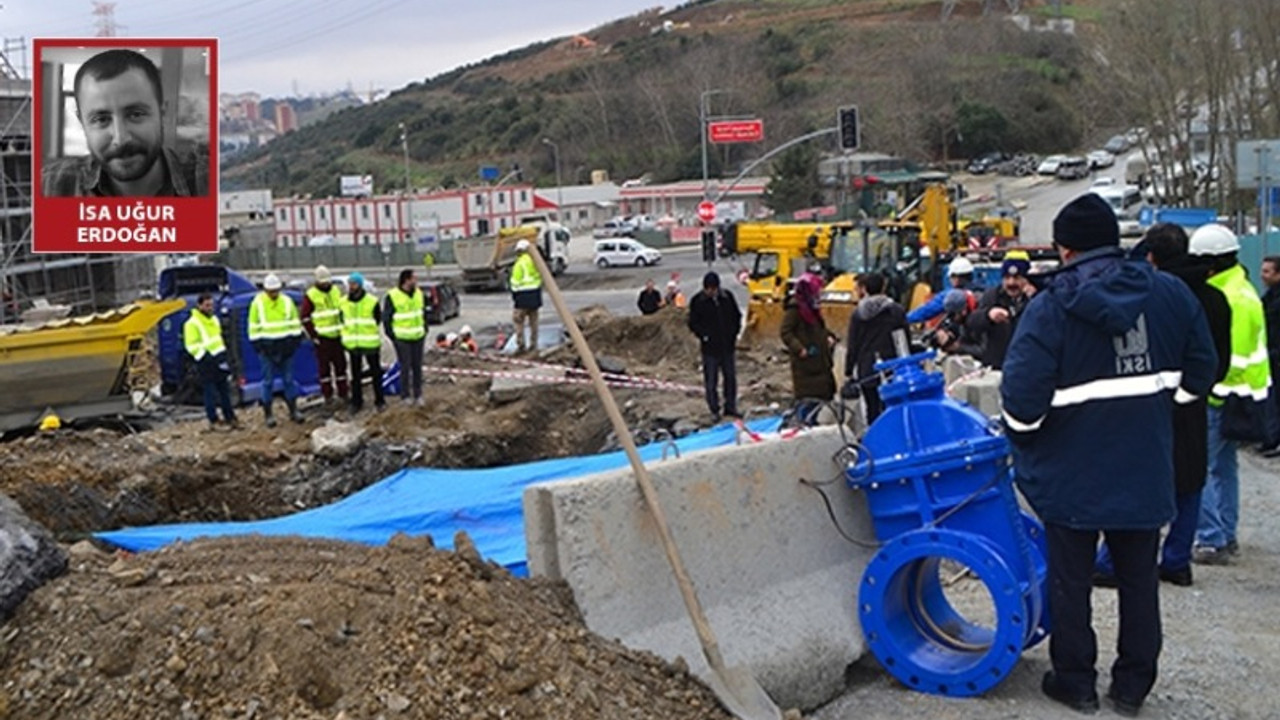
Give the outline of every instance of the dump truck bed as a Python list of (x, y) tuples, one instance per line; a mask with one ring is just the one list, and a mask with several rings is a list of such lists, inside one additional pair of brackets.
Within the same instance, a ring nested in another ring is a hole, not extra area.
[(30, 325), (0, 327), (0, 432), (36, 425), (47, 412), (54, 412), (64, 420), (92, 417), (126, 411), (132, 406), (127, 384), (130, 353), (139, 349), (145, 336), (161, 319), (184, 306), (182, 301), (142, 301), (112, 311)]

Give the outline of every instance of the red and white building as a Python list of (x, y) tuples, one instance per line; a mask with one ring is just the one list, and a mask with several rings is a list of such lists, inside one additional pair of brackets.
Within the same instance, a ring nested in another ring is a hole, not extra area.
[[(682, 224), (697, 224), (697, 205), (704, 200), (704, 188), (701, 179), (662, 184), (622, 186), (619, 191), (620, 215), (646, 214), (658, 217), (671, 216)], [(764, 195), (769, 179), (765, 178), (745, 178), (729, 189), (719, 201), (722, 205), (732, 205), (736, 207), (737, 213), (749, 218), (758, 216), (767, 211), (764, 201)], [(707, 193), (713, 198), (717, 198), (728, 181), (710, 180)]]
[(532, 185), (466, 188), (408, 194), (375, 195), (365, 197), (295, 198), (278, 198), (273, 201), (276, 244), (283, 247), (304, 247), (320, 238), (323, 244), (346, 245), (385, 245), (416, 242), (418, 237), (429, 234), (445, 239), (491, 234), (502, 228), (518, 225), (523, 218), (540, 213), (555, 214), (555, 205), (536, 196)]

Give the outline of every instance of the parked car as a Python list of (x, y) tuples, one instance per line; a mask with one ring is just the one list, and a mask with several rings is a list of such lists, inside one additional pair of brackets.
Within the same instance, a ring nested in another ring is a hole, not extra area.
[(972, 174), (980, 175), (995, 169), (998, 165), (1011, 159), (1011, 156), (1003, 152), (996, 151), (984, 154), (972, 160), (967, 167), (967, 171)]
[(1126, 135), (1115, 135), (1108, 140), (1103, 146), (1104, 150), (1114, 155), (1117, 155), (1126, 151), (1130, 148), (1132, 144)]
[(627, 239), (609, 239), (595, 242), (595, 252), (594, 261), (597, 266), (603, 268), (614, 266), (633, 266), (642, 267), (659, 263), (662, 257), (661, 252), (635, 240)]
[(451, 318), (456, 317), (460, 314), (461, 302), (458, 292), (449, 281), (423, 280), (418, 285), (422, 289), (427, 307), (427, 322), (434, 325), (441, 324)]
[(1098, 188), (1108, 187), (1116, 185), (1116, 179), (1111, 177), (1103, 176), (1095, 179), (1091, 184), (1091, 188), (1095, 189)]
[(1116, 158), (1112, 153), (1106, 150), (1096, 150), (1088, 153), (1087, 158), (1090, 168), (1094, 169), (1098, 169), (1110, 167), (1115, 164)]
[(1090, 170), (1089, 162), (1086, 158), (1078, 156), (1071, 156), (1063, 159), (1058, 165), (1055, 174), (1058, 179), (1063, 180), (1074, 180), (1088, 177)]
[(1134, 237), (1142, 234), (1142, 229), (1138, 221), (1138, 215), (1141, 208), (1144, 204), (1140, 190), (1137, 186), (1126, 185), (1124, 186), (1112, 186), (1095, 189), (1094, 193), (1104, 199), (1112, 208), (1116, 215), (1122, 237)]
[(647, 231), (656, 229), (657, 225), (657, 220), (650, 215), (644, 214), (637, 214), (626, 217), (625, 221), (629, 223), (634, 230), (638, 231), (642, 230)]
[(634, 235), (636, 229), (634, 225), (625, 219), (616, 218), (605, 222), (605, 223), (599, 227), (593, 230), (593, 237), (597, 239), (620, 237), (630, 237)]
[(1041, 175), (1055, 175), (1061, 162), (1068, 156), (1062, 155), (1051, 155), (1044, 158), (1037, 167), (1036, 172)]

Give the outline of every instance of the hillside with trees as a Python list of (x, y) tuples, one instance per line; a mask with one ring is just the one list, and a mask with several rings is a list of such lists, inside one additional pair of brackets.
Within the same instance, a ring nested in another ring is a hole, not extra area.
[[(334, 194), (339, 174), (372, 174), (380, 191), (404, 187), (401, 122), (407, 129), (412, 186), (427, 187), (475, 183), (478, 165), (521, 166), (526, 180), (554, 182), (553, 156), (543, 137), (559, 145), (564, 183), (588, 183), (591, 169), (604, 169), (616, 180), (645, 175), (655, 182), (700, 176), (699, 102), (706, 90), (711, 115), (763, 117), (768, 140), (762, 145), (716, 146), (710, 159), (712, 175), (733, 171), (783, 140), (833, 123), (837, 106), (857, 103), (862, 110), (864, 147), (899, 154), (922, 163), (943, 161), (995, 149), (1043, 153), (1069, 150), (1125, 123), (1129, 106), (1123, 85), (1110, 81), (1085, 43), (1098, 19), (1097, 2), (1067, 6), (1078, 21), (1076, 35), (1020, 29), (1003, 12), (981, 17), (981, 3), (962, 3), (952, 20), (940, 22), (941, 3), (916, 0), (703, 0), (663, 13), (655, 9), (573, 37), (539, 43), (410, 85), (373, 104), (343, 110), (234, 160), (223, 169), (224, 189), (270, 185), (279, 193)], [(1047, 2), (1023, 2), (1034, 24), (1046, 22)]]

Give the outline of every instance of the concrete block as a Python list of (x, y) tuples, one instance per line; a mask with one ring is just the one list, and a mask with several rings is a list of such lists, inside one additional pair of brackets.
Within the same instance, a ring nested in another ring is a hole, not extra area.
[[(844, 443), (837, 428), (812, 429), (792, 439), (716, 449), (650, 464), (649, 468), (676, 541), (729, 665), (746, 664), (781, 707), (814, 708), (843, 692), (845, 669), (866, 651), (855, 607), (858, 584), (871, 552), (841, 538), (817, 491), (798, 482), (802, 478), (823, 484), (841, 528), (855, 538), (874, 538), (862, 496), (848, 489), (833, 456)], [(671, 660), (681, 655), (696, 674), (706, 678), (708, 670), (653, 523), (632, 473), (629, 469), (526, 488), (523, 498), (530, 573), (568, 582), (590, 629)]]
[(1000, 391), (1001, 371), (990, 370), (985, 373), (965, 380), (955, 385), (952, 391), (952, 396), (970, 405), (985, 416), (992, 417), (1000, 415), (1001, 410), (1000, 401)]
[(14, 501), (0, 493), (0, 620), (7, 619), (26, 597), (45, 582), (63, 573), (67, 567), (68, 557), (47, 529), (31, 520)]

